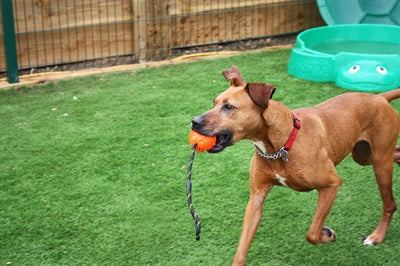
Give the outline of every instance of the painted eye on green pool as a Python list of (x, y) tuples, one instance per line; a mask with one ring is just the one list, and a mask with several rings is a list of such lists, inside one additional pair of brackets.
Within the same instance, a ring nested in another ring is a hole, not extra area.
[(376, 69), (377, 72), (382, 75), (386, 75), (387, 73), (387, 69), (382, 66), (377, 66)]
[(353, 74), (359, 71), (361, 67), (359, 65), (355, 65), (353, 66), (349, 69), (349, 73), (352, 74)]

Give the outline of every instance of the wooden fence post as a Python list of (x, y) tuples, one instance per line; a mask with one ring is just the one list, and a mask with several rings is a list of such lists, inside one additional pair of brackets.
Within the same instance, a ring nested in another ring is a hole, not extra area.
[(147, 27), (148, 29), (147, 13), (148, 15), (147, 4), (148, 0), (132, 0), (134, 22), (138, 25), (134, 26), (134, 30), (135, 29), (133, 42), (138, 43), (138, 57), (140, 63), (145, 62), (148, 58), (148, 32)]

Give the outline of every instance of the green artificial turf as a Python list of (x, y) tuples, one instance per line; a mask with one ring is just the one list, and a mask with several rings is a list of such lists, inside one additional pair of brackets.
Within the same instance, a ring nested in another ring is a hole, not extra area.
[[(313, 105), (346, 91), (330, 83), (315, 83), (294, 78), (286, 72), (290, 49), (256, 52), (229, 57), (168, 66), (77, 78), (0, 92), (0, 265), (229, 265), (235, 253), (240, 235), (243, 216), (248, 197), (248, 167), (254, 150), (250, 142), (245, 140), (218, 154), (197, 153), (193, 164), (193, 203), (202, 223), (201, 241), (195, 241), (195, 227), (187, 207), (185, 185), (190, 149), (187, 139), (191, 119), (212, 107), (212, 100), (229, 86), (220, 72), (234, 64), (239, 67), (245, 80), (272, 83), (278, 88), (273, 98), (293, 108)], [(317, 192), (300, 193), (281, 187), (274, 188), (268, 197), (264, 209), (264, 215), (248, 255), (247, 265), (394, 265), (400, 260), (400, 217), (395, 214), (384, 243), (375, 247), (362, 246), (362, 239), (374, 230), (381, 216), (381, 202), (371, 167), (361, 167), (348, 158), (337, 168), (344, 181), (326, 224), (337, 232), (337, 242), (321, 245), (310, 245), (305, 239), (317, 202)], [(394, 184), (395, 197), (400, 195), (399, 168), (395, 165)], [(400, 112), (400, 100), (393, 102), (393, 106)]]

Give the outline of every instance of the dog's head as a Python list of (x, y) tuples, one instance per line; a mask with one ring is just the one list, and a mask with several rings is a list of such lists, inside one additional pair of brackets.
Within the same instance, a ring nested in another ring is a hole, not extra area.
[(268, 103), (275, 91), (275, 87), (269, 84), (263, 83), (246, 83), (242, 77), (238, 69), (233, 65), (232, 68), (227, 70), (222, 71), (223, 76), (231, 82), (230, 87), (224, 92), (214, 99), (214, 107), (202, 115), (195, 117), (192, 121), (192, 129), (203, 135), (218, 137), (216, 143), (209, 152), (214, 153), (220, 152), (225, 148), (243, 139), (254, 139), (262, 126), (264, 122), (263, 113), (268, 107)]

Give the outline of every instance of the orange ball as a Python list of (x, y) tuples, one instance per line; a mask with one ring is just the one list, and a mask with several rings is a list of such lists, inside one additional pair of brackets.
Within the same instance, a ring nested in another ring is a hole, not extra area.
[(188, 140), (191, 146), (192, 144), (192, 146), (196, 143), (197, 143), (196, 150), (198, 152), (203, 152), (209, 150), (215, 145), (216, 141), (216, 136), (207, 136), (200, 134), (193, 130), (191, 130), (190, 134), (189, 132)]

